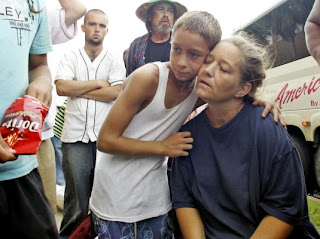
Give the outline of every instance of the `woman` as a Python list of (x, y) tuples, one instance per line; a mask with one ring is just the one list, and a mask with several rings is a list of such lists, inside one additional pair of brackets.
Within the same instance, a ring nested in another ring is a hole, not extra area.
[[(185, 238), (303, 238), (303, 225), (307, 225), (314, 229), (309, 220), (303, 172), (298, 153), (287, 132), (281, 125), (275, 124), (269, 115), (264, 121), (261, 117), (262, 108), (251, 106), (257, 88), (265, 77), (265, 61), (267, 55), (264, 49), (246, 36), (242, 34), (222, 41), (212, 50), (198, 74), (198, 80), (196, 92), (198, 96), (208, 103), (208, 107), (197, 117), (182, 127), (181, 131), (190, 131), (194, 139), (193, 148), (187, 157), (180, 157), (174, 160), (171, 178), (171, 185), (173, 201), (180, 227)], [(315, 238), (319, 238), (315, 230)], [(298, 232), (292, 233), (293, 229)]]

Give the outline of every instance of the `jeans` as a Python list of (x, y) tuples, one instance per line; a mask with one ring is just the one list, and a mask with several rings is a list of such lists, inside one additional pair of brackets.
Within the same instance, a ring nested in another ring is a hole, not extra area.
[(55, 136), (54, 135), (51, 139), (52, 143), (54, 147), (55, 156), (56, 168), (56, 184), (63, 186), (65, 183), (65, 181), (62, 169), (62, 154), (61, 143), (60, 139)]
[(94, 169), (96, 158), (96, 143), (94, 142), (85, 143), (79, 142), (74, 143), (62, 143), (62, 149), (63, 155), (62, 168), (64, 173), (66, 185), (65, 191), (63, 217), (61, 224), (60, 235), (61, 238), (68, 238), (79, 222), (88, 214), (89, 200), (92, 188), (92, 173)]

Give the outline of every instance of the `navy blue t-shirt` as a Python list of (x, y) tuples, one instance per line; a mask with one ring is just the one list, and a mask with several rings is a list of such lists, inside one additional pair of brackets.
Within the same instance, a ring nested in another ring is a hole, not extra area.
[(182, 127), (180, 131), (190, 131), (194, 139), (193, 147), (188, 157), (180, 157), (174, 160), (171, 176), (171, 186), (174, 208), (197, 208), (204, 223), (206, 238), (248, 238), (252, 235), (264, 216), (268, 214), (290, 224), (297, 225), (303, 225), (309, 221), (305, 187), (302, 167), (298, 153), (287, 132), (280, 124), (275, 124), (270, 114), (265, 120), (261, 116), (263, 108), (246, 104), (240, 112), (227, 124), (219, 128), (214, 128), (208, 119), (205, 111)]
[(145, 63), (155, 62), (158, 61), (165, 62), (169, 61), (170, 56), (170, 52), (171, 48), (170, 37), (166, 42), (160, 43), (156, 43), (151, 40), (151, 37), (148, 42), (148, 45), (145, 54)]

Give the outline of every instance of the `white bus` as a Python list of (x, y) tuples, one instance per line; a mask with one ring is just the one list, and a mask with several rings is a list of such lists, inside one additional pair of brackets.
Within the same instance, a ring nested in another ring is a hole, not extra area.
[(310, 55), (307, 49), (305, 41), (304, 25), (314, 3), (314, 0), (286, 0), (280, 2), (251, 22), (240, 28), (239, 30), (248, 32), (256, 37), (272, 51), (276, 53), (276, 59), (273, 68), (267, 71), (267, 77), (264, 81), (263, 86), (258, 89), (259, 98), (267, 99), (276, 102), (279, 107), (286, 122), (289, 133), (294, 141), (302, 159), (308, 192), (312, 193), (319, 189), (320, 183), (320, 149), (319, 145), (320, 129), (320, 67)]

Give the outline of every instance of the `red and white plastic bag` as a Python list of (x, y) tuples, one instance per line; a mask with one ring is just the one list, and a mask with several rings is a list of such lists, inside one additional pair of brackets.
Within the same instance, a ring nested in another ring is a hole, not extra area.
[(8, 145), (11, 148), (15, 150), (17, 155), (24, 154), (36, 154), (41, 142), (41, 134), (44, 120), (49, 110), (47, 106), (46, 106), (36, 98), (26, 95), (21, 98), (17, 98), (5, 112), (1, 124), (0, 131), (4, 140)]

